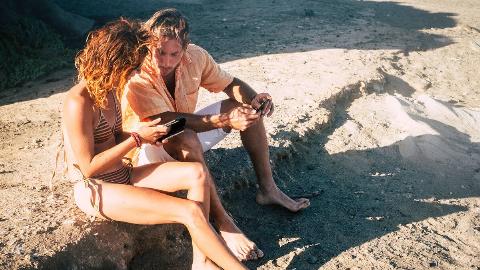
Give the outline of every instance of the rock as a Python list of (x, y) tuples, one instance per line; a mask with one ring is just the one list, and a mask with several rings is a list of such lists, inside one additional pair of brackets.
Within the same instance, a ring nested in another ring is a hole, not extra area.
[[(189, 242), (189, 238), (181, 233), (185, 230), (182, 226), (169, 224), (167, 225), (145, 226), (128, 224), (116, 222), (101, 221), (92, 226), (92, 230), (86, 230), (87, 234), (80, 240), (59, 253), (53, 252), (47, 261), (41, 263), (41, 269), (128, 269), (133, 260), (138, 256), (157, 265), (161, 265), (168, 261), (177, 259), (190, 249)], [(32, 259), (38, 259), (38, 254), (29, 253)]]

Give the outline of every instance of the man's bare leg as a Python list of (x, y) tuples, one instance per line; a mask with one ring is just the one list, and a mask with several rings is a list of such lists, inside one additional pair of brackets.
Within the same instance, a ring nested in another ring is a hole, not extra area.
[(201, 144), (198, 140), (196, 133), (190, 130), (186, 130), (183, 134), (172, 139), (168, 143), (164, 144), (164, 149), (174, 158), (181, 161), (198, 162), (202, 164), (205, 168), (210, 185), (210, 210), (211, 216), (220, 232), (220, 234), (229, 248), (239, 260), (249, 260), (263, 257), (263, 252), (258, 248), (254, 242), (250, 241), (242, 231), (238, 228), (233, 220), (228, 214), (222, 204), (212, 177), (206, 165)]
[[(261, 118), (257, 123), (245, 130), (240, 132), (243, 145), (247, 151), (253, 164), (257, 178), (257, 182), (259, 186), (256, 197), (257, 204), (265, 205), (272, 204), (279, 205), (293, 212), (296, 212), (306, 208), (310, 205), (309, 199), (303, 198), (294, 200), (289, 197), (279, 189), (274, 181), (270, 163), (268, 144), (265, 127)], [(242, 106), (238, 102), (231, 100), (223, 100), (221, 108), (221, 112), (227, 112), (238, 106)]]

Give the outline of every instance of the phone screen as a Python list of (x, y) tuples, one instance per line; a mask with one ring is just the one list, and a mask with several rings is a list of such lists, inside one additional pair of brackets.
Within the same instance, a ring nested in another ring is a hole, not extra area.
[(170, 127), (170, 131), (165, 135), (159, 138), (158, 141), (161, 141), (170, 138), (183, 132), (185, 128), (186, 120), (184, 117), (180, 117), (164, 124), (166, 126)]

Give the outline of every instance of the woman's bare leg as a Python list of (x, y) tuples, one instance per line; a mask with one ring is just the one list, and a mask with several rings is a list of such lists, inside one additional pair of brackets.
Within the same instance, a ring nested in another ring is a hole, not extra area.
[[(247, 269), (235, 257), (223, 243), (206, 219), (201, 205), (197, 202), (167, 195), (148, 188), (143, 188), (126, 185), (108, 183), (99, 181), (95, 181), (100, 198), (100, 210), (103, 215), (115, 220), (137, 224), (152, 224), (179, 223), (184, 224), (187, 228), (193, 240), (203, 253), (209, 258), (221, 267), (225, 269)], [(93, 189), (86, 187), (80, 182), (75, 185), (75, 200), (80, 209), (88, 214), (99, 216), (95, 209), (91, 206), (90, 201)]]
[[(187, 199), (202, 203), (205, 217), (209, 217), (210, 203), (209, 183), (204, 169), (201, 163), (187, 162), (169, 162), (161, 164), (152, 164), (133, 168), (131, 181), (134, 186), (143, 187), (172, 192), (179, 190), (188, 190)], [(193, 258), (192, 269), (218, 269), (201, 251), (194, 242), (192, 242), (193, 254)]]

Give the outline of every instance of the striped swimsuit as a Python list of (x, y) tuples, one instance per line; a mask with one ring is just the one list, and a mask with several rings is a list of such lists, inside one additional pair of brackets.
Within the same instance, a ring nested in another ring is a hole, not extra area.
[[(97, 144), (103, 143), (114, 137), (122, 132), (122, 121), (121, 112), (114, 94), (115, 114), (115, 119), (113, 127), (110, 127), (109, 123), (106, 120), (102, 110), (100, 110), (100, 118), (98, 123), (94, 131), (94, 143)], [(131, 172), (132, 167), (126, 164), (121, 168), (111, 172), (96, 175), (92, 177), (92, 178), (108, 182), (122, 184), (130, 184), (130, 180)]]

